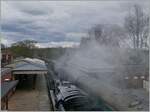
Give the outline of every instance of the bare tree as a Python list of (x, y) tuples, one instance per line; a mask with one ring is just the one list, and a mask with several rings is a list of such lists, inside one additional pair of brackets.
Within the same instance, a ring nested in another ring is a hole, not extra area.
[(92, 39), (94, 39), (102, 45), (113, 46), (120, 46), (120, 40), (121, 42), (124, 38), (124, 32), (123, 28), (115, 24), (109, 24), (105, 25), (107, 24), (103, 25), (105, 24), (101, 24), (99, 25), (94, 26), (96, 27), (91, 28), (91, 30), (89, 32), (89, 37)]
[(24, 41), (20, 41), (13, 44), (11, 45), (14, 46), (26, 47), (30, 49), (37, 47), (34, 45), (38, 42), (34, 40), (22, 40)]
[(149, 16), (146, 15), (140, 5), (135, 4), (133, 8), (128, 12), (130, 13), (126, 16), (125, 20), (125, 24), (124, 25), (127, 32), (129, 36), (129, 37), (133, 42), (133, 47), (135, 48), (139, 48), (148, 47), (147, 40), (149, 33)]
[(1, 49), (7, 48), (6, 47), (2, 42), (1, 44)]

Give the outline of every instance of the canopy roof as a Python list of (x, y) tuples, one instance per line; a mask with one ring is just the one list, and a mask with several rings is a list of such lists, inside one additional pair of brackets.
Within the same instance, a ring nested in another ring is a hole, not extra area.
[(1, 84), (1, 99), (5, 97), (5, 95), (6, 97), (8, 93), (17, 85), (18, 81), (18, 80), (15, 81), (5, 82)]
[(34, 59), (36, 58), (32, 59), (30, 58), (26, 58), (24, 59), (16, 60), (13, 64), (9, 65), (10, 68), (10, 65), (13, 69), (12, 68), (13, 74), (40, 74), (43, 73), (41, 74), (45, 73), (43, 74), (47, 73), (47, 68), (45, 62), (39, 59)]

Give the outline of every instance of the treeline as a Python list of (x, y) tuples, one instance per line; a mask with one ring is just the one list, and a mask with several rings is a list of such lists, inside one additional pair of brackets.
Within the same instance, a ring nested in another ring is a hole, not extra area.
[(51, 59), (56, 59), (63, 55), (65, 52), (67, 48), (63, 48), (59, 47), (60, 48), (38, 48), (34, 49), (33, 57), (36, 58), (36, 57), (39, 58), (44, 59), (42, 58)]
[(13, 53), (14, 58), (18, 58), (21, 57), (26, 58), (24, 57), (35, 58), (41, 58), (41, 59), (45, 58), (56, 59), (58, 58), (65, 53), (66, 48), (39, 48), (34, 45), (38, 42), (31, 40), (22, 40), (24, 41), (20, 41), (15, 43), (10, 46), (12, 47), (5, 47), (2, 43), (1, 45), (1, 49), (3, 50), (7, 50), (11, 51), (12, 55)]

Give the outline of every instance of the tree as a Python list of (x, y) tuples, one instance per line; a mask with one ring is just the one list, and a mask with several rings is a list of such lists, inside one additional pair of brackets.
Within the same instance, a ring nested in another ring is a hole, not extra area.
[(95, 39), (96, 41), (100, 40), (98, 41), (103, 41), (102, 35), (102, 31), (104, 27), (102, 24), (99, 24), (95, 26), (90, 29), (88, 33), (89, 33), (89, 37)]
[(35, 48), (35, 43), (37, 43), (37, 41), (33, 40), (25, 40), (17, 42), (11, 45), (14, 46), (26, 47), (30, 49)]
[(1, 44), (1, 49), (7, 48), (6, 47), (2, 42)]
[(23, 40), (25, 41), (20, 41), (13, 44), (12, 43), (11, 50), (13, 53), (15, 57), (23, 56), (24, 57), (33, 57), (34, 55), (34, 51), (33, 53), (34, 49), (35, 47), (36, 49), (35, 44), (36, 43), (38, 42), (31, 40)]
[(128, 14), (125, 19), (125, 23), (124, 25), (126, 30), (128, 34), (130, 39), (131, 39), (133, 43), (133, 47), (135, 48), (139, 48), (148, 47), (147, 39), (149, 34), (149, 16), (145, 14), (143, 10), (140, 5), (135, 4), (133, 8), (132, 6), (132, 8)]
[(18, 57), (32, 57), (33, 53), (32, 55), (31, 49), (27, 48), (28, 47), (17, 46), (13, 46), (10, 48), (13, 53), (13, 54), (15, 58)]
[(89, 36), (91, 39), (95, 39), (100, 45), (113, 46), (118, 46), (119, 48), (120, 44), (120, 41), (123, 40), (125, 35), (124, 36), (124, 32), (123, 28), (116, 24), (106, 24), (108, 25), (104, 24), (106, 25), (102, 24), (98, 24), (100, 25), (97, 25), (89, 30)]

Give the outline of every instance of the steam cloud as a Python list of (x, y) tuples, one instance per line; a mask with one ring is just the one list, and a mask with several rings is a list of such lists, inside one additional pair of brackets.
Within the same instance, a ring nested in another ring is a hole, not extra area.
[(58, 71), (58, 74), (61, 79), (65, 80), (69, 80), (73, 82), (78, 85), (81, 85), (84, 90), (89, 92), (99, 97), (102, 97), (102, 99), (121, 110), (132, 110), (132, 108), (128, 108), (130, 104), (135, 101), (135, 99), (131, 97), (128, 91), (126, 91), (125, 85), (123, 80), (125, 75), (126, 75), (125, 66), (127, 60), (128, 60), (129, 56), (126, 49), (122, 49), (115, 47), (105, 46), (101, 46), (97, 41), (93, 39), (92, 41), (88, 42), (88, 44), (84, 45), (77, 49), (67, 51), (65, 55), (63, 56), (56, 62), (55, 67), (56, 71)]

